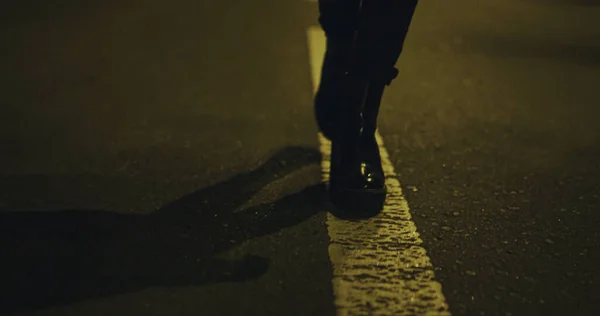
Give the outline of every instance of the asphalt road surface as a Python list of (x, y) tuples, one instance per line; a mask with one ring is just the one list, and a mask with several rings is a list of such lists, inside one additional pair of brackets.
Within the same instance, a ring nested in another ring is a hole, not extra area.
[[(331, 315), (344, 310), (332, 248), (342, 223), (333, 221), (322, 181), (323, 157), (312, 110), (314, 56), (307, 30), (317, 26), (317, 3), (303, 0), (159, 1), (48, 1), (33, 0), (2, 4), (0, 18), (0, 315)], [(400, 75), (387, 91), (382, 106), (379, 131), (397, 179), (419, 237), (427, 255), (449, 312), (456, 315), (597, 315), (600, 303), (600, 2), (556, 0), (429, 0), (420, 2), (399, 65)], [(379, 233), (362, 240), (356, 251), (378, 246)], [(410, 314), (412, 310), (392, 311), (392, 305), (372, 310), (373, 314)], [(390, 228), (405, 224), (391, 220)], [(365, 291), (366, 298), (379, 295)]]

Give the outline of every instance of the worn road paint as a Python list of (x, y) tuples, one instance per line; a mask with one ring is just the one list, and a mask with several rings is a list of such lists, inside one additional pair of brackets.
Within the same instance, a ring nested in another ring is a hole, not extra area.
[[(352, 221), (340, 220), (328, 213), (327, 223), (330, 239), (329, 253), (333, 268), (333, 285), (337, 315), (449, 315), (448, 308), (440, 284), (435, 279), (434, 270), (411, 217), (408, 204), (402, 195), (401, 187), (380, 135), (377, 134), (388, 190), (388, 194), (384, 209), (377, 217), (368, 220)], [(320, 27), (311, 27), (307, 32), (314, 93), (320, 80), (320, 71), (325, 49), (325, 37)], [(330, 162), (330, 142), (320, 134), (319, 136), (323, 158), (322, 163), (323, 180), (328, 181)]]

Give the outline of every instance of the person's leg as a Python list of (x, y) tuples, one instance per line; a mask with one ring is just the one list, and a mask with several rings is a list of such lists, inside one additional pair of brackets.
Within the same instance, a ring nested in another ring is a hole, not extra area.
[(334, 202), (345, 201), (358, 206), (365, 195), (385, 196), (384, 178), (375, 137), (376, 123), (379, 106), (385, 85), (389, 85), (397, 73), (394, 66), (401, 52), (403, 43), (418, 0), (348, 0), (320, 0), (320, 22), (327, 36), (327, 49), (319, 91), (315, 100), (315, 107), (319, 126), (324, 135), (333, 140), (330, 188)]
[(384, 177), (378, 147), (375, 136), (377, 121), (381, 100), (386, 86), (390, 84), (397, 75), (399, 71), (394, 67), (402, 51), (403, 46), (418, 0), (404, 0), (402, 1), (367, 1), (364, 10), (364, 16), (365, 42), (361, 47), (366, 47), (364, 67), (369, 67), (369, 83), (368, 90), (362, 113), (363, 121), (363, 130), (361, 135), (360, 150), (366, 178), (372, 182), (384, 184)]
[(321, 72), (321, 78), (314, 102), (316, 118), (319, 129), (326, 138), (332, 139), (334, 131), (333, 123), (337, 110), (336, 93), (340, 89), (339, 84), (342, 77), (347, 66), (349, 54), (349, 46), (351, 45), (357, 24), (358, 10), (360, 0), (319, 0), (319, 22), (326, 35), (326, 49)]
[[(319, 0), (319, 6), (320, 14), (319, 21), (327, 37), (327, 46), (321, 74), (321, 79), (315, 99), (315, 109), (317, 121), (320, 130), (326, 138), (331, 139), (333, 132), (333, 118), (336, 112), (336, 89), (339, 89), (339, 80), (348, 66), (349, 50), (355, 31), (358, 27), (360, 0)], [(399, 72), (394, 67), (401, 53), (407, 32), (418, 1), (414, 0), (363, 0), (363, 9), (360, 15), (361, 21), (362, 41), (363, 54), (356, 60), (359, 66), (370, 68), (374, 79), (379, 79), (389, 85)], [(376, 92), (369, 103), (378, 103)]]

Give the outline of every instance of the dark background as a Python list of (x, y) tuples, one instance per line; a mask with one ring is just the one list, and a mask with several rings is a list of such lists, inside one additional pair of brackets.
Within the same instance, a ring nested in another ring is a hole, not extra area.
[[(37, 315), (328, 315), (334, 314), (325, 214), (328, 207), (321, 187), (317, 132), (312, 115), (312, 95), (306, 29), (317, 22), (317, 4), (298, 0), (222, 1), (23, 1), (4, 4), (0, 14), (0, 192), (2, 260), (0, 314)], [(600, 97), (600, 8), (595, 1), (489, 0), (429, 0), (420, 3), (399, 64), (400, 76), (387, 91), (382, 107), (380, 131), (400, 177), (409, 205), (453, 313), (475, 315), (593, 315), (598, 306), (600, 193)]]

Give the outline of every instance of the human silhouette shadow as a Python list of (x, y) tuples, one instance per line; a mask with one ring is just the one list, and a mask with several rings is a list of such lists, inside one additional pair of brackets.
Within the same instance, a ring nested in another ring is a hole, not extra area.
[(27, 309), (35, 309), (69, 303), (90, 298), (109, 296), (153, 286), (174, 286), (197, 285), (221, 282), (240, 282), (258, 277), (267, 271), (269, 260), (256, 256), (248, 255), (240, 259), (228, 260), (216, 257), (221, 253), (247, 240), (265, 235), (304, 221), (322, 209), (326, 198), (324, 185), (320, 184), (312, 186), (274, 202), (239, 210), (241, 206), (266, 185), (304, 166), (319, 163), (320, 155), (317, 151), (298, 147), (289, 147), (280, 151), (256, 170), (236, 175), (230, 179), (180, 198), (148, 216), (126, 215), (107, 211), (85, 210), (0, 212), (0, 244), (2, 248), (0, 275), (0, 314)]

